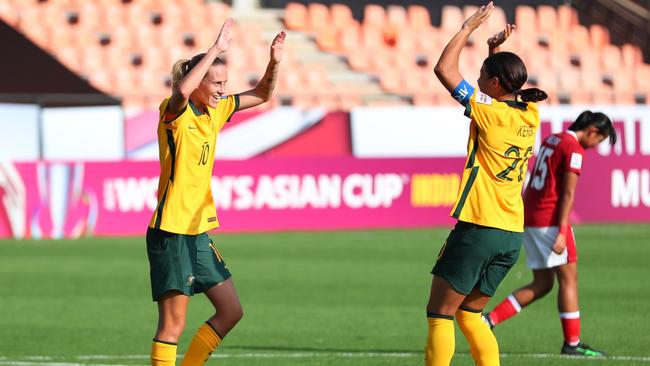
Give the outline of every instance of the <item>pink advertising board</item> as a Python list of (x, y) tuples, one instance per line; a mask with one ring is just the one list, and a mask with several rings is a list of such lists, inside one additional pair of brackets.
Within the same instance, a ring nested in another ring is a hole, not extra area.
[[(336, 157), (332, 158), (260, 158), (236, 161), (217, 161), (212, 184), (222, 232), (297, 230), (321, 230), (447, 226), (454, 222), (448, 215), (457, 193), (465, 158), (406, 159), (361, 159)], [(90, 163), (41, 162), (37, 163), (0, 163), (0, 237), (56, 238), (89, 235), (105, 236), (128, 235), (142, 235), (155, 208), (159, 168), (158, 162), (104, 162)], [(650, 156), (603, 156), (594, 152), (588, 154), (581, 179), (573, 218), (575, 222), (650, 222)]]

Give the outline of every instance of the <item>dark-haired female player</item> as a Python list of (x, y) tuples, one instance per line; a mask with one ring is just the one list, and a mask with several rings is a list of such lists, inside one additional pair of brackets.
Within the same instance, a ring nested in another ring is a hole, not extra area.
[(272, 42), (269, 62), (265, 74), (254, 89), (240, 94), (226, 95), (227, 68), (219, 56), (228, 50), (232, 42), (232, 19), (227, 19), (222, 27), (215, 44), (204, 53), (175, 63), (172, 72), (172, 95), (161, 102), (158, 134), (161, 171), (158, 193), (158, 204), (148, 228), (146, 240), (149, 260), (153, 300), (158, 302), (159, 320), (151, 351), (151, 361), (154, 366), (175, 366), (177, 342), (185, 326), (185, 315), (190, 296), (203, 292), (214, 306), (215, 313), (196, 333), (182, 362), (183, 366), (203, 365), (225, 336), (241, 319), (243, 312), (229, 272), (221, 255), (206, 232), (219, 226), (211, 189), (211, 180), (218, 132), (236, 111), (256, 106), (270, 100), (278, 77), (279, 64), (283, 55), (285, 32), (280, 32)]
[(471, 118), (467, 160), (457, 200), (451, 215), (459, 220), (441, 250), (432, 272), (433, 277), (427, 311), (429, 328), (425, 352), (425, 366), (449, 365), (455, 351), (454, 332), (454, 318), (468, 341), (474, 361), (479, 365), (499, 365), (499, 352), (495, 337), (481, 318), (481, 311), (518, 257), (521, 246), (524, 218), (524, 209), (521, 195), (528, 159), (532, 154), (535, 136), (540, 120), (536, 102), (547, 98), (547, 94), (537, 88), (521, 90), (527, 79), (527, 70), (522, 60), (511, 52), (498, 52), (498, 48), (514, 28), (511, 24), (502, 32), (489, 40), (490, 54), (481, 67), (477, 90), (462, 78), (458, 66), (460, 53), (471, 33), (488, 18), (493, 8), (491, 1), (465, 21), (462, 27), (445, 48), (435, 68), (436, 75), (453, 97), (465, 107), (465, 115)]
[(574, 235), (569, 222), (569, 218), (575, 196), (578, 179), (582, 169), (584, 150), (595, 147), (608, 137), (611, 144), (615, 144), (617, 135), (609, 118), (604, 113), (584, 111), (570, 127), (568, 131), (552, 135), (545, 139), (540, 148), (537, 159), (525, 196), (525, 223), (524, 244), (528, 266), (533, 270), (533, 282), (515, 291), (505, 299), (490, 313), (484, 316), (492, 328), (520, 312), (522, 308), (545, 296), (552, 288), (556, 276), (559, 284), (558, 299), (558, 309), (564, 335), (564, 342), (561, 350), (562, 354), (586, 356), (604, 356), (604, 352), (596, 350), (580, 341), (580, 315), (578, 305), (577, 274), (577, 253)]

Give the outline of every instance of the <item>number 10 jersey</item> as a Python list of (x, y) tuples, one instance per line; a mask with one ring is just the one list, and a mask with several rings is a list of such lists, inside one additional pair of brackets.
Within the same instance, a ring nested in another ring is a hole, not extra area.
[(166, 116), (169, 97), (160, 104), (160, 117), (158, 125), (159, 156), (161, 168), (161, 172), (158, 187), (158, 203), (148, 227), (178, 234), (197, 235), (219, 226), (211, 188), (211, 180), (218, 133), (239, 107), (239, 95), (230, 95), (219, 100), (215, 109), (207, 106), (205, 110), (200, 110), (189, 101), (184, 110), (176, 118)]

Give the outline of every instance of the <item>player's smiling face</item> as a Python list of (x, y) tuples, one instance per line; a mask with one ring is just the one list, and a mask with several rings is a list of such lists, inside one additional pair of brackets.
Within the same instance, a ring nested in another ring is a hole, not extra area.
[(226, 95), (227, 73), (227, 69), (225, 65), (212, 65), (209, 69), (206, 75), (201, 82), (198, 89), (200, 101), (212, 108), (216, 107), (220, 98)]

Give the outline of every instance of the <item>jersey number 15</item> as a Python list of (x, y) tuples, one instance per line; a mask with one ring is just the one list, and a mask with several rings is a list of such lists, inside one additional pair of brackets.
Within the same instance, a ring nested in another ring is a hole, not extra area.
[(553, 154), (554, 150), (546, 146), (541, 146), (533, 172), (533, 177), (531, 182), (531, 186), (538, 191), (543, 189), (547, 174), (548, 174), (548, 168), (547, 159)]

